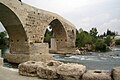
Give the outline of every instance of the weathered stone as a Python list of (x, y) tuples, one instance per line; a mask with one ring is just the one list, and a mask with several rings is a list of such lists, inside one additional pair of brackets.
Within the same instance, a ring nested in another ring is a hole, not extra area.
[(5, 58), (9, 61), (13, 63), (20, 63), (25, 62), (30, 60), (30, 55), (20, 54), (11, 54), (9, 53), (5, 55)]
[(3, 58), (0, 57), (0, 66), (3, 66)]
[(29, 76), (37, 76), (37, 69), (38, 65), (43, 65), (43, 62), (39, 62), (31, 61), (27, 61), (29, 62), (25, 62), (20, 64), (19, 65), (18, 69), (19, 67), (19, 73), (20, 75)]
[(86, 70), (86, 66), (81, 65), (79, 64), (70, 63), (66, 64), (63, 64), (59, 66), (58, 65), (57, 72), (61, 77), (63, 80), (79, 80), (80, 78)]
[(112, 80), (112, 79), (109, 72), (98, 70), (91, 70), (87, 71), (87, 72), (83, 74), (82, 80)]
[(75, 52), (72, 53), (76, 55), (82, 54), (81, 53), (79, 49), (76, 49)]
[(58, 76), (56, 68), (60, 65), (62, 64), (62, 62), (56, 61), (50, 60), (52, 61), (50, 61), (43, 65), (39, 65), (37, 71), (37, 73), (40, 78), (47, 79), (55, 79), (59, 78), (59, 74)]
[(112, 71), (112, 76), (114, 80), (120, 80), (120, 67), (115, 67), (117, 68), (113, 68)]
[(48, 61), (46, 64), (49, 66), (53, 66), (57, 68), (59, 65), (63, 64), (63, 62), (52, 60)]

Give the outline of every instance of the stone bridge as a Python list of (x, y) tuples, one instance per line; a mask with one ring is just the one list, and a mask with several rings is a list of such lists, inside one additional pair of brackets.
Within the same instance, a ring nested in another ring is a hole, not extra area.
[(51, 40), (51, 50), (58, 52), (61, 51), (70, 50), (75, 47), (76, 30), (74, 25), (69, 22), (62, 17), (54, 13), (39, 9), (36, 8), (28, 5), (24, 3), (22, 3), (18, 0), (0, 0), (0, 22), (1, 22), (8, 33), (9, 37), (10, 45), (10, 53), (6, 55), (7, 60), (14, 63), (19, 63), (30, 60), (40, 60), (45, 61), (48, 59), (50, 59), (49, 53), (49, 49), (48, 44), (43, 42), (47, 27), (50, 26), (52, 27), (53, 31), (54, 34), (52, 39)]

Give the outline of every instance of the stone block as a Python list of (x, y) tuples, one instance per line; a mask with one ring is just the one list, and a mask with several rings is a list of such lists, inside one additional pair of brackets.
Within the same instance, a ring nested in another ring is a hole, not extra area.
[(20, 63), (25, 62), (30, 60), (30, 55), (22, 54), (13, 54), (9, 53), (5, 55), (5, 57), (9, 62), (16, 63)]
[(120, 80), (120, 67), (115, 67), (117, 68), (113, 68), (112, 71), (112, 76), (114, 80)]
[(80, 64), (69, 63), (67, 64), (63, 64), (59, 66), (58, 65), (57, 72), (63, 80), (80, 80), (81, 76), (83, 75), (86, 70), (86, 66), (84, 66)]
[(48, 43), (32, 43), (30, 46), (30, 54), (34, 54), (32, 53), (37, 54), (49, 54), (49, 48)]
[(37, 76), (37, 69), (38, 65), (42, 65), (43, 63), (42, 62), (29, 61), (19, 64), (18, 70), (19, 68), (19, 73), (20, 75), (29, 76)]
[(3, 66), (3, 58), (0, 58), (0, 66)]
[(111, 76), (109, 75), (111, 75), (110, 72), (108, 72), (100, 70), (91, 70), (87, 71), (87, 72), (83, 74), (82, 79), (83, 80), (112, 80)]
[(52, 50), (56, 51), (57, 49), (56, 43), (56, 39), (55, 38), (51, 38), (51, 50)]
[(52, 55), (50, 54), (32, 54), (34, 55), (30, 55), (30, 60), (37, 61), (48, 62), (46, 61), (52, 60)]
[(38, 76), (43, 79), (58, 79), (59, 77), (58, 73), (57, 75), (57, 70), (56, 69), (58, 66), (62, 64), (62, 62), (56, 61), (52, 61), (54, 60), (50, 61), (43, 65), (39, 65), (37, 71)]

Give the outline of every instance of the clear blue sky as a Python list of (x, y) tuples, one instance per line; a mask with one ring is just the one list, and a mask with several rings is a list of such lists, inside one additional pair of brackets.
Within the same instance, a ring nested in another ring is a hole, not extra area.
[(120, 35), (120, 0), (21, 0), (25, 3), (29, 4), (38, 8), (39, 8), (53, 12), (54, 12), (62, 16), (66, 19), (73, 23), (76, 27), (77, 29), (82, 28), (87, 31), (89, 31), (92, 27), (96, 27), (97, 28), (99, 33), (101, 34), (107, 30), (107, 29), (111, 29), (111, 30), (119, 32)]

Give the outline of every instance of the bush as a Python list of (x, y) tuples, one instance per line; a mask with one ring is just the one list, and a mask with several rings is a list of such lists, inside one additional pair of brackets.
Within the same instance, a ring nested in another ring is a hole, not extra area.
[(82, 31), (82, 32), (77, 34), (76, 37), (76, 47), (80, 47), (78, 48), (82, 47), (85, 47), (85, 44), (92, 44), (92, 37), (88, 32), (84, 31)]
[(0, 46), (5, 46), (9, 44), (9, 41), (7, 37), (7, 33), (4, 31), (5, 32), (0, 32)]
[(110, 36), (107, 36), (105, 39), (105, 44), (106, 42), (107, 46), (111, 46), (110, 45), (112, 41), (112, 40)]
[(120, 45), (120, 40), (116, 40), (115, 43), (116, 45)]
[(95, 44), (95, 50), (98, 51), (104, 52), (107, 51), (107, 46), (104, 42), (103, 40), (97, 40)]

